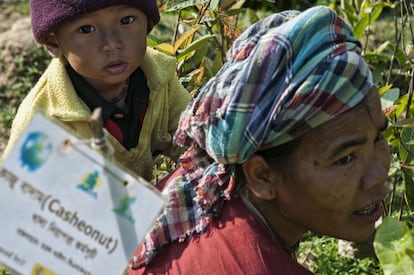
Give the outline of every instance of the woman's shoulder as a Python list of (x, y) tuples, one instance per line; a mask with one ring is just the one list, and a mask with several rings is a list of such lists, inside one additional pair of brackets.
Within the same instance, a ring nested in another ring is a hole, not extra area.
[(198, 274), (312, 274), (296, 262), (278, 246), (273, 243), (259, 223), (254, 218), (239, 199), (233, 199), (226, 202), (219, 219), (210, 226), (206, 232), (200, 235), (194, 234), (183, 242), (176, 241), (163, 248), (147, 266), (136, 271), (130, 270), (128, 274)]

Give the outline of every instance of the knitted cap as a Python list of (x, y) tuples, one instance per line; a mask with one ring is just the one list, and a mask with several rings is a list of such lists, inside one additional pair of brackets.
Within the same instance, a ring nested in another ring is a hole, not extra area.
[(147, 15), (149, 30), (160, 21), (160, 16), (156, 0), (30, 0), (30, 4), (32, 25), (32, 29), (35, 39), (40, 43), (44, 42), (47, 35), (57, 29), (59, 25), (66, 21), (86, 13), (92, 12), (101, 9), (116, 5), (128, 5), (139, 9)]

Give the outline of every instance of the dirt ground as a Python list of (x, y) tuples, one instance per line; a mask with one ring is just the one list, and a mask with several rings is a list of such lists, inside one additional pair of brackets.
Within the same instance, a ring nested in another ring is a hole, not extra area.
[[(16, 11), (16, 0), (0, 0), (0, 109), (3, 110), (6, 105), (10, 106), (6, 96), (3, 96), (6, 88), (16, 83), (16, 75), (14, 75), (14, 60), (21, 55), (24, 50), (35, 43), (34, 39), (31, 32), (30, 18), (27, 16), (23, 16)], [(9, 127), (0, 122), (0, 154), (3, 150), (8, 137)]]
[(27, 47), (34, 43), (34, 39), (31, 32), (30, 19), (29, 17), (20, 15), (19, 13), (15, 11), (15, 5), (9, 3), (15, 2), (12, 0), (0, 0), (0, 89), (6, 85), (11, 84), (14, 78), (10, 73), (12, 69), (13, 60)]

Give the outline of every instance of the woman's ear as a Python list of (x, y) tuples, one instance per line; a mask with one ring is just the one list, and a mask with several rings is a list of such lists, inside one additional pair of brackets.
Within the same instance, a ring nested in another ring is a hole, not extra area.
[(276, 194), (277, 172), (273, 171), (272, 167), (270, 167), (266, 160), (262, 156), (254, 155), (242, 165), (242, 169), (244, 174), (247, 186), (252, 193), (258, 198), (264, 200), (272, 200), (276, 198), (277, 194)]
[(59, 58), (63, 55), (62, 54), (61, 48), (60, 48), (55, 36), (53, 33), (49, 33), (47, 37), (46, 40), (43, 45), (50, 55), (54, 58)]

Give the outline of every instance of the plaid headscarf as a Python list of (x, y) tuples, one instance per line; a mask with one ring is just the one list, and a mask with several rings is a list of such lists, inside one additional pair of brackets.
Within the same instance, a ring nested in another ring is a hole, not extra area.
[(175, 139), (176, 144), (188, 145), (189, 149), (180, 157), (184, 172), (169, 185), (165, 192), (169, 200), (166, 207), (140, 248), (140, 255), (134, 258), (135, 266), (148, 263), (158, 250), (164, 245), (175, 240), (181, 241), (195, 233), (204, 233), (212, 219), (219, 215), (224, 201), (229, 199), (235, 185), (235, 164), (241, 164), (250, 158), (256, 151), (283, 144), (300, 136), (312, 129), (347, 111), (359, 103), (373, 86), (372, 76), (367, 64), (361, 56), (361, 43), (353, 36), (351, 28), (332, 10), (323, 6), (317, 6), (303, 12), (288, 11), (272, 15), (256, 23), (246, 30), (233, 44), (227, 55), (228, 60), (217, 74), (203, 86), (182, 115)]

